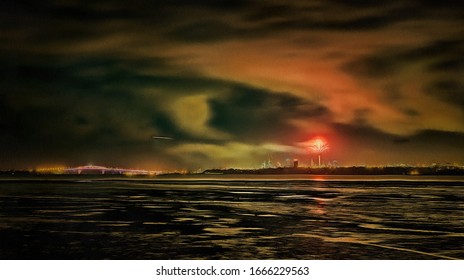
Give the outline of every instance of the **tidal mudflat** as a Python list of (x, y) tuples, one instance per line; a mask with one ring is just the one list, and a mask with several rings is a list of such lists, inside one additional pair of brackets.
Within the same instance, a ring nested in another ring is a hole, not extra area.
[(247, 177), (220, 176), (216, 177), (191, 177), (154, 179), (100, 178), (86, 178), (16, 179), (0, 180), (0, 259), (464, 259), (464, 182), (458, 179), (394, 177), (375, 177), (367, 178), (353, 177), (253, 176)]

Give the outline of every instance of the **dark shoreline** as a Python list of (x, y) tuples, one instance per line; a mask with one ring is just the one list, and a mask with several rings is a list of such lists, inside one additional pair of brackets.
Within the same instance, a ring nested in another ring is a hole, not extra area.
[(155, 175), (151, 174), (133, 175), (135, 174), (114, 174), (108, 173), (104, 174), (96, 173), (84, 173), (80, 174), (60, 173), (48, 173), (38, 172), (34, 170), (6, 170), (0, 171), (0, 180), (5, 179), (23, 178), (34, 179), (42, 179), (50, 177), (57, 178), (97, 178), (159, 178), (176, 177), (180, 178), (188, 176), (216, 176), (220, 177), (226, 175), (249, 175), (258, 176), (262, 175), (281, 176), (293, 175), (310, 176), (370, 176), (407, 176), (413, 178), (420, 178), (426, 176), (464, 176), (464, 167), (458, 166), (437, 166), (427, 167), (402, 166), (370, 167), (361, 166), (343, 167), (323, 167), (319, 168), (311, 167), (285, 167), (254, 169), (238, 169), (234, 168), (224, 169), (208, 169), (202, 172), (187, 172), (183, 173), (175, 172), (168, 172)]
[(464, 168), (453, 166), (414, 167), (374, 167), (355, 166), (351, 167), (323, 167), (319, 168), (307, 167), (281, 167), (277, 168), (255, 169), (210, 169), (203, 172), (203, 174), (221, 175), (226, 174), (238, 174), (261, 175), (285, 175), (298, 174), (321, 175), (404, 175), (419, 176), (423, 175), (432, 176), (447, 175), (460, 176), (464, 176)]

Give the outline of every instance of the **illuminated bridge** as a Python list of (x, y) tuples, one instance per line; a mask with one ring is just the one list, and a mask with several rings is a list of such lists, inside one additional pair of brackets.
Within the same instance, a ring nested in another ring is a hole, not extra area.
[(91, 165), (87, 165), (85, 166), (80, 166), (71, 168), (67, 168), (63, 171), (68, 174), (113, 174), (136, 175), (153, 175), (158, 174), (161, 172), (154, 171), (140, 170), (134, 169), (116, 168), (100, 166)]

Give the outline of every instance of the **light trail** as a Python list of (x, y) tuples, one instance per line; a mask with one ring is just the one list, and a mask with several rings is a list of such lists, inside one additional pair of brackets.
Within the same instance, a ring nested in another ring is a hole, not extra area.
[(164, 140), (173, 140), (173, 138), (165, 136), (152, 136), (151, 139)]

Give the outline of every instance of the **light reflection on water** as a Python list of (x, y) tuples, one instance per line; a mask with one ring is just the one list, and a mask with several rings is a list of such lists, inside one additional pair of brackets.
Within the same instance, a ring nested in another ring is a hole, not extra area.
[(9, 242), (0, 242), (0, 258), (5, 259), (281, 259), (419, 259), (464, 258), (464, 183), (460, 181), (440, 181), (429, 178), (425, 181), (383, 180), (362, 181), (358, 180), (343, 180), (313, 181), (281, 177), (247, 179), (230, 177), (226, 180), (209, 179), (205, 180), (96, 180), (10, 181), (0, 181), (0, 238)]

